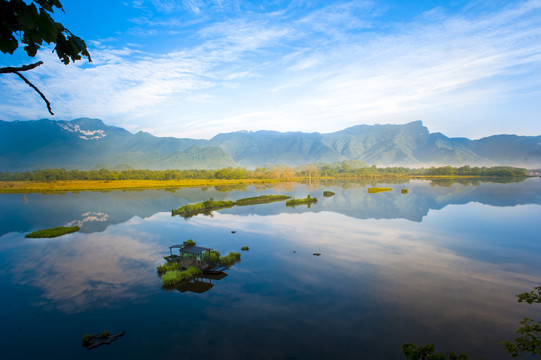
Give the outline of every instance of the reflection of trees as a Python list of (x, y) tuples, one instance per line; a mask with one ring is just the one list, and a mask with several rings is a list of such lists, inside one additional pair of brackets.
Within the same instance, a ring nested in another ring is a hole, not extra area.
[(241, 191), (246, 191), (248, 188), (248, 184), (245, 184), (241, 183), (242, 184), (221, 185), (214, 186), (215, 190), (219, 192)]
[(466, 186), (472, 185), (473, 186), (478, 186), (484, 183), (499, 183), (501, 184), (518, 183), (522, 182), (527, 179), (525, 178), (454, 178), (430, 179), (430, 185), (433, 186), (450, 187), (454, 184), (458, 184)]

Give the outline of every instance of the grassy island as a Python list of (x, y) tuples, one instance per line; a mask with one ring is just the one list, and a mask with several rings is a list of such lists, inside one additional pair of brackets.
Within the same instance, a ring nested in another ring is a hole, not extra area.
[(185, 218), (191, 217), (202, 213), (205, 214), (209, 214), (213, 211), (225, 208), (229, 208), (234, 206), (236, 204), (232, 201), (215, 201), (212, 199), (201, 203), (191, 204), (184, 205), (177, 209), (172, 209), (172, 216), (179, 215)]
[(253, 197), (240, 199), (236, 201), (235, 200), (235, 205), (238, 206), (261, 204), (274, 202), (286, 200), (291, 198), (290, 196), (282, 195), (263, 195), (261, 196)]
[(382, 187), (371, 187), (373, 188), (368, 188), (368, 193), (374, 193), (390, 191), (392, 190), (392, 188)]
[(236, 206), (244, 206), (282, 201), (290, 198), (289, 196), (283, 195), (264, 195), (260, 196), (240, 199), (236, 201), (215, 201), (212, 199), (201, 203), (189, 204), (183, 206), (177, 209), (172, 209), (172, 216), (179, 215), (185, 218), (188, 218), (200, 214), (204, 214), (208, 215), (213, 211)]
[[(191, 280), (195, 277), (203, 272), (201, 269), (195, 266), (183, 266), (182, 261), (178, 261), (180, 257), (172, 258), (168, 256), (166, 258), (166, 263), (157, 266), (157, 270), (158, 274), (161, 278), (163, 288), (171, 288), (182, 282)], [(210, 253), (210, 260), (209, 257), (209, 253), (205, 252), (202, 256), (202, 262), (211, 263), (228, 268), (236, 263), (240, 261), (241, 256), (240, 253), (235, 252), (231, 252), (225, 256), (221, 256), (219, 251), (213, 249)], [(190, 256), (193, 257), (193, 255), (187, 255), (186, 259), (190, 260)]]
[(323, 194), (324, 197), (331, 197), (335, 195), (335, 193), (331, 191), (324, 191)]
[(307, 205), (309, 206), (314, 203), (317, 203), (317, 198), (311, 198), (310, 194), (309, 196), (308, 194), (307, 197), (303, 199), (293, 199), (286, 201), (286, 206), (289, 206), (294, 207), (298, 205)]
[(80, 227), (76, 226), (69, 227), (59, 226), (61, 227), (50, 228), (48, 229), (38, 230), (25, 235), (26, 238), (53, 238), (61, 236), (67, 234), (76, 232), (80, 230)]

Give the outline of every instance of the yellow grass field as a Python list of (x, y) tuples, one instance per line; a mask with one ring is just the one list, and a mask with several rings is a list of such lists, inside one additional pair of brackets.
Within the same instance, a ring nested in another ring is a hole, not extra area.
[(44, 192), (94, 191), (113, 190), (158, 189), (172, 188), (195, 187), (220, 186), (228, 185), (274, 183), (279, 182), (279, 180), (259, 179), (242, 179), (238, 180), (216, 179), (186, 179), (184, 180), (86, 180), (59, 181), (51, 182), (11, 181), (0, 181), (0, 193), (21, 193)]

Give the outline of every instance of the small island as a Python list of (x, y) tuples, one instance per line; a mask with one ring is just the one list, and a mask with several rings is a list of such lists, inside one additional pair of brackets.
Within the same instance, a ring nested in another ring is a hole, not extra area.
[[(190, 239), (182, 244), (170, 246), (170, 256), (165, 256), (166, 263), (157, 266), (158, 275), (161, 277), (162, 287), (166, 289), (172, 288), (183, 282), (192, 280), (197, 276), (203, 273), (210, 274), (218, 274), (236, 263), (240, 261), (240, 253), (235, 252), (231, 252), (227, 255), (223, 256), (216, 250), (209, 248), (197, 246), (195, 242)], [(179, 254), (173, 254), (173, 249), (179, 249)]]
[(211, 197), (211, 199), (201, 203), (191, 204), (184, 205), (177, 209), (172, 209), (172, 216), (179, 215), (185, 218), (188, 218), (202, 213), (209, 215), (213, 211), (225, 208), (229, 208), (234, 206), (236, 204), (232, 201), (214, 201)]
[(291, 198), (290, 196), (282, 195), (264, 195), (260, 196), (240, 199), (236, 201), (215, 201), (211, 198), (210, 200), (201, 203), (189, 204), (180, 207), (180, 208), (171, 210), (172, 212), (172, 216), (179, 215), (185, 218), (188, 218), (200, 214), (210, 215), (212, 211), (219, 210), (225, 208), (230, 208), (234, 206), (243, 206), (268, 203), (282, 201)]
[(331, 191), (324, 191), (323, 194), (324, 197), (331, 197), (335, 195), (335, 193)]
[(382, 187), (370, 187), (372, 188), (368, 188), (368, 193), (374, 193), (390, 191), (392, 190), (392, 188)]
[(282, 195), (263, 195), (261, 196), (253, 197), (240, 199), (236, 201), (235, 200), (235, 205), (238, 206), (261, 204), (274, 202), (286, 200), (291, 198), (290, 196)]
[(61, 236), (67, 234), (76, 232), (80, 230), (80, 226), (74, 226), (70, 227), (60, 226), (60, 227), (38, 230), (25, 235), (26, 238), (53, 238)]
[(310, 194), (309, 196), (308, 194), (307, 197), (303, 199), (293, 199), (286, 201), (286, 206), (293, 207), (294, 207), (298, 205), (308, 205), (309, 208), (311, 204), (316, 203), (317, 203), (317, 198), (311, 198)]

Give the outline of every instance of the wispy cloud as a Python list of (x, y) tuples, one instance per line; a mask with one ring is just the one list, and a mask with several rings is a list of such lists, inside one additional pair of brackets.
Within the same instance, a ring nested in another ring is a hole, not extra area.
[[(93, 63), (64, 66), (45, 51), (40, 57), (46, 64), (28, 75), (51, 99), (60, 119), (83, 116), (100, 117), (110, 123), (131, 123), (134, 129), (152, 127), (157, 135), (209, 137), (221, 131), (257, 129), (332, 131), (359, 123), (387, 122), (391, 119), (415, 120), (424, 114), (431, 114), (438, 119), (423, 119), (437, 130), (444, 129), (450, 116), (458, 116), (457, 108), (468, 110), (497, 99), (519, 104), (521, 97), (530, 98), (540, 94), (541, 58), (541, 2), (537, 0), (522, 2), (501, 9), (481, 12), (465, 8), (462, 12), (447, 14), (443, 8), (429, 11), (407, 22), (381, 24), (385, 9), (369, 1), (336, 3), (313, 9), (293, 4), (277, 9), (225, 9), (219, 1), (152, 1), (153, 6), (163, 13), (186, 11), (197, 14), (227, 11), (228, 16), (207, 19), (192, 30), (190, 43), (183, 40), (187, 33), (171, 34), (169, 51), (160, 53), (145, 52), (132, 46), (117, 49), (102, 42), (94, 43)], [(6, 119), (30, 119), (47, 116), (41, 100), (16, 79), (2, 78), (0, 111)], [(149, 27), (145, 36), (153, 36), (182, 23), (177, 16), (166, 18), (141, 18), (133, 21)], [(523, 112), (521, 117), (530, 128), (541, 132), (536, 119), (529, 120)]]

